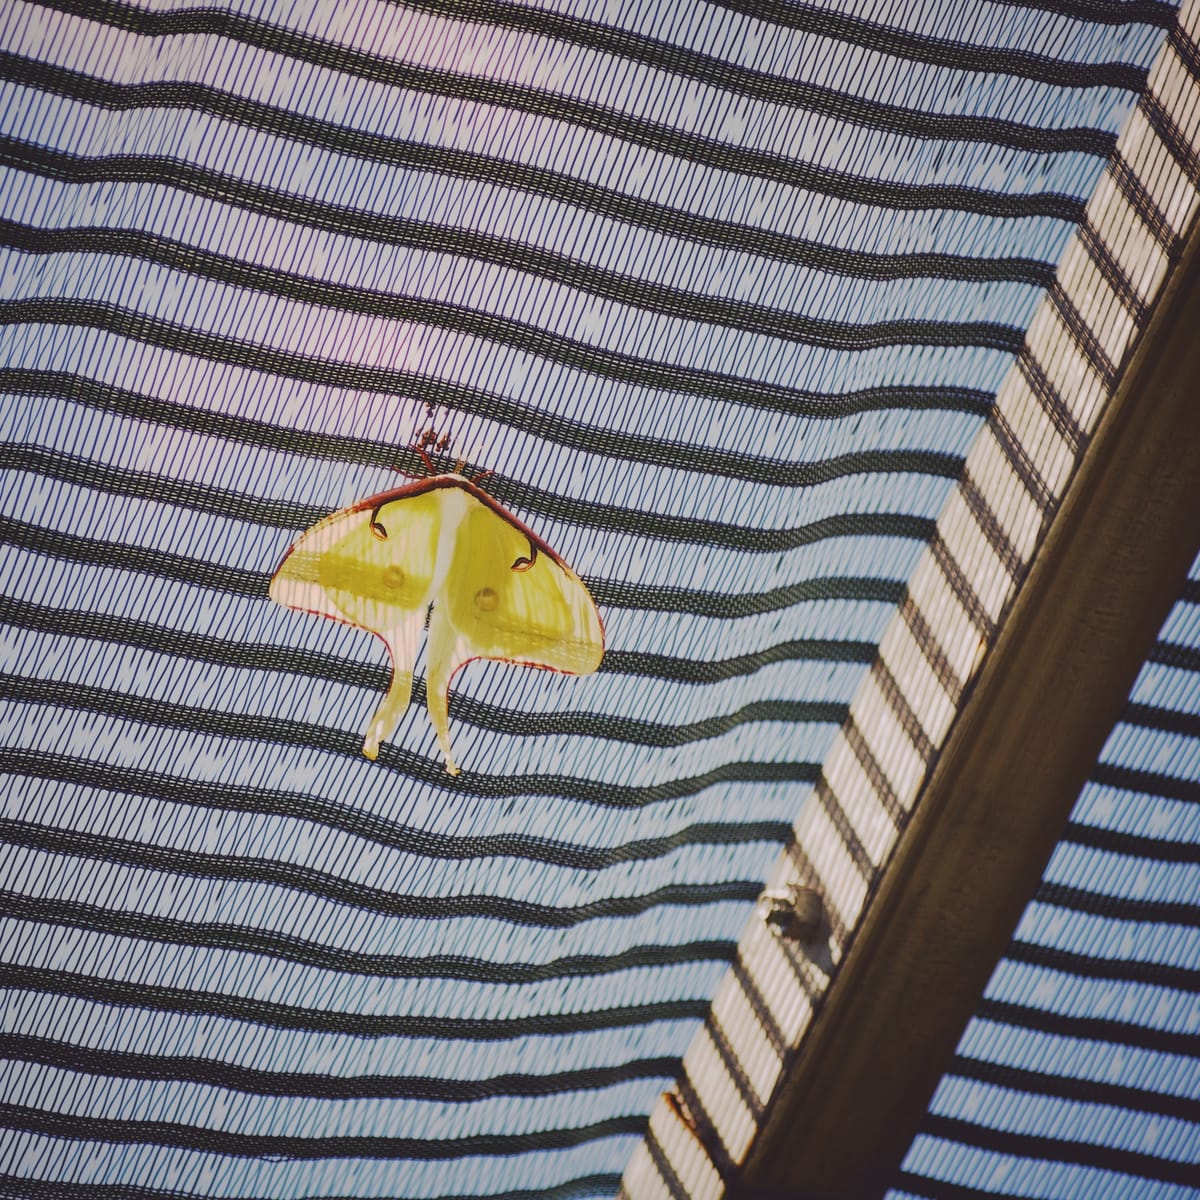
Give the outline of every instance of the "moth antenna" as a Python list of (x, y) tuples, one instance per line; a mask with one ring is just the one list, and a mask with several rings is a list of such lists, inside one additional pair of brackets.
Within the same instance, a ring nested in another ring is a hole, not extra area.
[(463, 474), (465, 465), (465, 460), (459, 458), (455, 460), (454, 474)]

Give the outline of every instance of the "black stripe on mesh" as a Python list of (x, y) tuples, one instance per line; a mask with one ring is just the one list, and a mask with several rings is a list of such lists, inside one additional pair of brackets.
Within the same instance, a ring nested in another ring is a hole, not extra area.
[(974, 517), (990, 548), (995, 554), (1011, 579), (1015, 581), (1021, 577), (1025, 564), (1024, 558), (1014, 545), (1002, 526), (995, 512), (984, 495), (969, 469), (964, 468), (960, 484), (961, 495), (968, 509)]
[(1179, 862), (1200, 864), (1200, 842), (1186, 842), (1144, 836), (1072, 822), (1068, 825), (1061, 838), (1063, 842), (1084, 846), (1107, 852), (1160, 862)]
[(538, 928), (571, 928), (588, 920), (630, 917), (665, 906), (699, 906), (729, 902), (754, 902), (762, 885), (755, 879), (686, 884), (668, 884), (640, 895), (611, 895), (583, 904), (567, 907), (487, 894), (426, 895), (401, 893), (344, 879), (335, 873), (280, 860), (204, 853), (21, 821), (0, 819), (0, 844), (19, 846), (48, 854), (82, 858), (189, 878), (269, 885), (361, 910), (396, 918), (431, 920), (482, 918)]
[(1167, 254), (1171, 262), (1176, 260), (1182, 244), (1181, 237), (1151, 194), (1142, 179), (1117, 149), (1110, 158), (1107, 168), (1115, 184), (1122, 195), (1153, 236), (1156, 242)]
[(0, 747), (0, 769), (9, 774), (89, 789), (101, 789), (188, 806), (228, 812), (276, 816), (319, 825), (410, 854), (459, 861), (474, 858), (507, 857), (584, 870), (602, 870), (615, 865), (657, 859), (688, 845), (724, 846), (760, 842), (786, 843), (792, 835), (792, 826), (785, 822), (714, 822), (694, 824), (667, 835), (608, 846), (587, 846), (535, 835), (514, 833), (468, 836), (434, 833), (382, 818), (357, 807), (299, 791), (237, 785), (204, 779), (192, 779), (126, 765), (87, 760), (62, 754)]
[(648, 1119), (643, 1114), (612, 1117), (578, 1127), (541, 1130), (518, 1134), (479, 1134), (453, 1138), (342, 1136), (313, 1137), (238, 1133), (170, 1122), (111, 1119), (59, 1114), (13, 1104), (0, 1104), (0, 1127), (19, 1130), (48, 1138), (116, 1144), (154, 1145), (232, 1157), (274, 1157), (307, 1161), (326, 1158), (421, 1160), (444, 1160), (486, 1155), (511, 1155), (542, 1150), (565, 1149), (609, 1137), (642, 1135)]
[[(698, 775), (681, 777), (653, 785), (626, 785), (580, 777), (531, 772), (518, 776), (466, 771), (450, 778), (439, 761), (388, 742), (379, 751), (378, 765), (417, 779), (438, 790), (453, 789), (456, 793), (495, 797), (528, 796), (555, 796), (607, 808), (634, 809), (695, 795), (724, 783), (813, 783), (819, 775), (819, 764), (802, 761), (768, 761), (746, 760), (722, 763)], [(89, 686), (49, 680), (0, 676), (0, 699), (53, 708), (59, 716), (78, 710), (158, 729), (177, 727), (196, 739), (207, 737), (310, 747), (356, 759), (362, 754), (361, 732), (338, 729), (275, 716), (221, 712), (209, 704), (187, 705)]]
[(1120, 25), (1146, 25), (1169, 28), (1176, 25), (1178, 18), (1178, 8), (1165, 0), (992, 0), (993, 3), (1024, 9), (1041, 10), (1095, 24)]
[(878, 655), (871, 666), (871, 673), (878, 689), (923, 762), (929, 764), (936, 750), (883, 657)]
[(1200, 188), (1200, 154), (1157, 96), (1148, 91), (1142, 95), (1139, 105), (1148, 122), (1164, 143), (1170, 153), (1194, 187)]
[(798, 80), (776, 76), (617, 27), (583, 20), (569, 15), (488, 0), (418, 0), (409, 7), (555, 39), (624, 58), (725, 91), (820, 113), (842, 121), (925, 139), (970, 140), (1049, 153), (1042, 138), (1056, 134), (1057, 149), (1071, 149), (1105, 157), (1115, 140), (1102, 131), (1089, 129), (1045, 129), (1000, 118), (934, 113), (888, 104)]
[(823, 36), (858, 45), (878, 53), (960, 71), (978, 72), (988, 75), (1006, 74), (1065, 87), (1113, 87), (1137, 93), (1143, 88), (1147, 71), (1139, 66), (1113, 62), (1097, 64), (1056, 59), (1036, 52), (988, 46), (978, 46), (879, 24), (798, 0), (722, 0), (720, 7), (808, 34)]
[[(212, 1192), (202, 1194), (173, 1188), (163, 1189), (133, 1184), (73, 1183), (56, 1180), (35, 1180), (0, 1173), (0, 1200), (209, 1200)], [(588, 1200), (611, 1196), (621, 1183), (619, 1174), (593, 1174), (550, 1187), (503, 1192), (444, 1194), (437, 1200)], [(273, 1200), (260, 1192), (252, 1197), (243, 1193), (227, 1200)], [(362, 1200), (362, 1196), (340, 1195), (322, 1195), (321, 1200)]]
[(940, 530), (936, 530), (929, 543), (935, 560), (953, 594), (978, 632), (989, 642), (995, 629), (995, 624), (984, 607), (981, 600), (942, 536)]
[(694, 1134), (698, 1144), (723, 1180), (732, 1176), (734, 1165), (722, 1136), (707, 1110), (685, 1066), (681, 1071), (676, 1083), (677, 1100), (671, 1105), (676, 1109), (678, 1117)]
[(1182, 588), (1178, 602), (1195, 603), (1200, 604), (1200, 579), (1189, 578), (1185, 583)]
[[(98, 411), (276, 451), (383, 468), (402, 467), (420, 475), (425, 469), (415, 451), (388, 442), (290, 427), (239, 415), (177, 403), (148, 394), (139, 393), (75, 373), (0, 366), (0, 390), (33, 397), (61, 397)], [(826, 420), (844, 419), (869, 412), (892, 411), (951, 411), (984, 418), (991, 409), (992, 395), (968, 388), (890, 385), (840, 393), (810, 392), (779, 386), (762, 393), (758, 407), (799, 417)]]
[(1132, 317), (1138, 328), (1142, 330), (1148, 322), (1150, 313), (1149, 308), (1090, 219), (1085, 219), (1077, 229), (1077, 235), (1094, 263), (1124, 308)]
[(1084, 1103), (1106, 1105), (1193, 1122), (1200, 1122), (1200, 1100), (1128, 1086), (1121, 1086), (1094, 1080), (1023, 1069), (956, 1055), (947, 1072), (949, 1076), (972, 1080), (1012, 1090)]
[[(1159, 640), (1148, 654), (1148, 661), (1174, 668), (1200, 673), (1200, 647), (1181, 645)], [(1180, 597), (1181, 602), (1200, 603), (1200, 585), (1190, 580)]]
[(193, 990), (22, 965), (0, 964), (0, 988), (51, 995), (118, 1007), (239, 1021), (281, 1029), (369, 1038), (398, 1037), (470, 1041), (494, 1041), (533, 1036), (558, 1036), (645, 1025), (661, 1021), (701, 1020), (709, 1011), (709, 997), (688, 998), (582, 1011), (554, 1011), (520, 1016), (490, 1017), (364, 1013), (317, 1008), (220, 993), (213, 990)]
[(1034, 895), (1037, 902), (1114, 920), (1193, 926), (1200, 927), (1200, 904), (1116, 896), (1044, 881), (1038, 887)]
[[(988, 1198), (976, 1188), (954, 1184), (944, 1180), (923, 1176), (910, 1171), (898, 1170), (892, 1178), (891, 1186), (904, 1194), (919, 1197), (923, 1200), (988, 1200)], [(1001, 3), (1008, 0), (996, 0)]]
[(1183, 62), (1190, 75), (1194, 78), (1200, 78), (1200, 48), (1177, 18), (1173, 23), (1168, 37), (1168, 41), (1174, 51)]
[(897, 796), (890, 779), (876, 758), (852, 714), (847, 719), (842, 729), (842, 733), (871, 786), (873, 792), (894, 827), (898, 830), (905, 821), (906, 813)]
[(0, 543), (20, 548), (45, 557), (77, 562), (93, 566), (160, 577), (237, 596), (267, 599), (267, 574), (191, 558), (183, 555), (104, 540), (95, 540), (0, 516)]
[[(80, 458), (55, 450), (25, 444), (0, 447), (0, 470), (34, 473), (75, 486), (192, 509), (208, 514), (278, 529), (301, 530), (328, 514), (328, 509), (286, 501), (268, 500), (255, 495)], [(956, 478), (962, 461), (936, 452), (878, 450), (846, 454), (805, 465), (792, 473), (781, 467), (775, 482), (782, 486), (807, 487), (858, 474), (914, 473)], [(592, 505), (532, 489), (523, 489), (560, 517), (589, 509), (598, 512), (590, 524), (631, 531), (640, 516), (643, 523), (698, 531), (721, 523), (688, 516), (673, 516), (598, 504)], [(752, 537), (755, 532), (778, 538), (794, 534), (796, 530), (726, 525), (727, 530)], [(498, 476), (488, 479), (488, 494), (500, 499), (515, 489)], [(761, 482), (768, 482), (775, 464), (764, 461)], [(680, 446), (680, 470), (685, 469), (686, 449)], [(827, 523), (828, 519), (800, 528), (810, 530)], [(898, 516), (891, 519), (911, 522), (920, 518)], [(628, 513), (628, 520), (622, 527), (621, 516)]]
[(88, 1075), (147, 1081), (177, 1081), (193, 1085), (217, 1087), (262, 1096), (303, 1097), (327, 1100), (400, 1099), (446, 1103), (466, 1103), (504, 1096), (534, 1097), (603, 1089), (631, 1080), (673, 1079), (680, 1063), (676, 1056), (634, 1059), (622, 1063), (541, 1074), (510, 1073), (483, 1079), (367, 1074), (350, 1076), (294, 1071), (267, 1071), (198, 1055), (167, 1055), (108, 1050), (36, 1036), (10, 1033), (0, 1034), (0, 1053), (4, 1058)]
[[(488, 493), (506, 507), (535, 511), (565, 522), (648, 537), (715, 546), (732, 546), (752, 552), (773, 553), (794, 549), (833, 536), (876, 535), (917, 538), (928, 532), (934, 523), (923, 517), (883, 513), (840, 514), (795, 527), (764, 529), (758, 526), (738, 526), (714, 520), (652, 512), (552, 495), (496, 476), (488, 480)], [(154, 475), (111, 466), (99, 466), (61, 453), (24, 447), (12, 452), (14, 465), (21, 460), (82, 486), (96, 486), (136, 496), (142, 493), (166, 503), (206, 502), (208, 511), (233, 518), (242, 504), (248, 520), (261, 519), (281, 522), (275, 528), (303, 529), (309, 522), (305, 519), (320, 510), (304, 506), (269, 502), (197, 484), (177, 485)], [(961, 471), (961, 458), (935, 452), (875, 450), (844, 455), (804, 466), (792, 481), (794, 486), (810, 486), (860, 474), (915, 474), (956, 479)], [(6, 518), (5, 526), (18, 527), (19, 523)]]
[(834, 639), (797, 639), (778, 644), (766, 650), (711, 662), (668, 656), (617, 651), (607, 652), (601, 670), (632, 675), (697, 683), (713, 683), (754, 673), (771, 664), (781, 662), (812, 661), (868, 663), (872, 662), (874, 647), (871, 643)]
[[(0, 620), (13, 627), (54, 634), (58, 637), (80, 637), (237, 669), (306, 676), (334, 681), (347, 686), (387, 691), (391, 671), (385, 663), (364, 664), (314, 650), (240, 641), (168, 628), (123, 616), (54, 609), (0, 596)], [(551, 713), (514, 713), (460, 692), (455, 698), (455, 720), (482, 727), (502, 730), (518, 736), (572, 735), (601, 738), (644, 746), (677, 747), (721, 736), (750, 723), (771, 722), (841, 724), (848, 709), (845, 703), (768, 700), (749, 703), (732, 712), (681, 725), (671, 725), (600, 713), (558, 711)], [(414, 680), (412, 705), (419, 708), (427, 703), (424, 680)]]
[[(648, 1127), (644, 1142), (648, 1154), (671, 1199), (672, 1200), (691, 1200), (691, 1196), (671, 1164), (652, 1127)], [(623, 1186), (617, 1194), (617, 1200), (631, 1200)]]
[(1091, 782), (1101, 785), (1189, 803), (1200, 803), (1200, 781), (1176, 778), (1159, 773), (1139, 770), (1102, 763), (1098, 763), (1094, 768), (1090, 777)]
[(775, 612), (806, 602), (821, 600), (845, 600), (883, 603), (893, 608), (903, 600), (905, 590), (903, 582), (881, 578), (842, 576), (829, 578), (816, 578), (762, 592), (742, 594), (713, 592), (613, 580), (586, 579), (587, 586), (602, 607), (678, 613), (729, 620)]
[(754, 981), (740, 951), (730, 969), (741, 990), (743, 996), (757, 1019), (762, 1032), (781, 1061), (785, 1060), (790, 1048), (774, 1013), (764, 998), (760, 989)]
[(1200, 993), (1200, 970), (1141, 960), (1100, 957), (1050, 948), (1014, 940), (1004, 954), (1007, 960), (1087, 978), (1112, 980)]
[(1034, 500), (1040, 512), (1047, 515), (1055, 506), (1056, 496), (1044, 479), (1005, 416), (998, 407), (993, 409), (988, 419), (988, 426), (1006, 460), (1026, 490)]
[(24, 443), (0, 444), (0, 471), (33, 474), (77, 487), (138, 500), (145, 500), (274, 529), (293, 530), (306, 528), (328, 514), (328, 509), (291, 500), (277, 500), (150, 471), (140, 471), (99, 461), (80, 458), (55, 449)]
[(866, 880), (873, 879), (875, 866), (849, 818), (828, 781), (822, 772), (816, 782), (814, 794), (859, 873)]
[[(903, 596), (903, 585), (892, 580), (857, 577), (819, 578), (764, 592), (741, 595), (666, 587), (657, 587), (586, 577), (587, 586), (601, 605), (617, 608), (684, 613), (730, 619), (776, 611), (810, 600), (843, 600), (894, 603)], [(0, 541), (42, 554), (104, 568), (128, 570), (244, 596), (266, 597), (266, 575), (178, 555), (64, 534), (0, 517)], [(893, 529), (886, 520), (854, 536), (888, 536), (920, 541), (919, 525), (933, 523), (915, 518), (897, 518), (903, 525)]]
[[(966, 255), (933, 251), (899, 255), (843, 248), (758, 227), (692, 213), (544, 169), (462, 151), (388, 139), (377, 146), (355, 134), (346, 150), (418, 172), (438, 172), (550, 198), (608, 219), (695, 244), (854, 277), (885, 280), (914, 277), (1022, 283), (1044, 288), (1053, 279), (1053, 264), (1019, 257), (977, 258)], [(453, 230), (453, 239), (445, 227), (282, 192), (264, 184), (157, 155), (131, 154), (88, 156), (0, 136), (0, 160), (17, 169), (74, 184), (94, 182), (140, 182), (156, 184), (310, 229), (330, 232), (390, 246), (438, 249), (508, 262), (508, 241), (466, 229)], [(339, 127), (314, 126), (310, 131), (336, 149), (351, 136)], [(279, 116), (287, 128), (301, 117), (290, 112)], [(1074, 222), (1084, 215), (1080, 202), (1067, 217)], [(58, 69), (31, 63), (28, 69), (37, 73)], [(526, 255), (539, 253), (535, 248), (521, 246)], [(1019, 212), (1000, 216), (1044, 215)]]
[(992, 1129), (966, 1121), (928, 1114), (922, 1124), (921, 1134), (992, 1152), (1017, 1157), (1076, 1164), (1101, 1170), (1165, 1181), (1186, 1186), (1200, 1186), (1200, 1166), (1152, 1155), (1090, 1143)]
[[(163, 156), (139, 154), (81, 155), (0, 136), (0, 161), (9, 167), (75, 185), (127, 182), (165, 187), (306, 228), (342, 234), (378, 244), (483, 256), (505, 245), (487, 235), (384, 214), (282, 192), (270, 186)], [(894, 265), (891, 256), (842, 251), (835, 247), (671, 209), (538, 169), (518, 167), (489, 158), (457, 154), (466, 159), (453, 173), (497, 184), (499, 175), (512, 190), (538, 194), (667, 236), (816, 269), (823, 253), (828, 269), (866, 278), (907, 278), (913, 276), (1046, 285), (1053, 273), (1027, 259), (980, 259), (973, 271), (964, 255), (917, 253)], [(975, 215), (1003, 218), (1048, 217), (1074, 224), (1084, 216), (1084, 204), (1070, 197), (1017, 196), (922, 186), (910, 193), (885, 193), (876, 198), (898, 209), (950, 209), (954, 199)], [(419, 160), (407, 165), (419, 170), (432, 152), (427, 146), (389, 143), (384, 161)], [(439, 150), (436, 164), (452, 152)]]
[[(58, 297), (30, 297), (0, 301), (0, 320), (7, 324), (41, 324), (94, 329), (174, 352), (322, 386), (383, 392), (410, 397), (424, 403), (484, 416), (565, 444), (574, 444), (556, 430), (583, 430), (589, 428), (542, 408), (535, 418), (549, 428), (534, 424), (533, 410), (498, 393), (416, 372), (336, 360), (273, 347), (171, 322), (163, 318), (107, 301)], [(848, 352), (888, 349), (899, 345), (987, 348), (1015, 354), (1023, 341), (1023, 330), (998, 323), (902, 319), (867, 324), (797, 317), (794, 335), (783, 340)], [(644, 439), (637, 435), (607, 433), (609, 451)], [(692, 443), (693, 469), (704, 471), (708, 448)], [(679, 319), (699, 319), (702, 305), (692, 306), (690, 297)], [(629, 303), (634, 303), (642, 284), (631, 278)], [(774, 331), (743, 325), (752, 332), (777, 337)], [(809, 464), (797, 464), (796, 470), (813, 469)], [(592, 430), (592, 438), (604, 436), (600, 430)]]
[(1200, 713), (1181, 712), (1149, 705), (1129, 703), (1121, 715), (1121, 721), (1127, 724), (1155, 730), (1166, 733), (1178, 734), (1194, 738), (1200, 738)]
[(374, 954), (311, 941), (284, 933), (221, 922), (190, 922), (80, 902), (32, 898), (6, 889), (0, 892), (0, 905), (8, 919), (83, 930), (116, 938), (141, 940), (222, 952), (252, 954), (349, 975), (371, 975), (400, 979), (444, 979), (493, 984), (522, 984), (550, 980), (601, 976), (634, 968), (704, 962), (731, 962), (737, 950), (735, 941), (711, 939), (674, 944), (642, 944), (611, 954), (575, 954), (544, 962), (506, 962), (459, 955), (424, 955)]
[(900, 607), (901, 616), (946, 695), (957, 705), (965, 686), (954, 669), (943, 647), (911, 595), (906, 597)]
[(1060, 280), (1056, 279), (1047, 291), (1047, 296), (1060, 318), (1062, 325), (1085, 359), (1100, 378), (1105, 389), (1111, 392), (1115, 386), (1118, 374), (1118, 365), (1111, 361), (1091, 326), (1066, 292)]
[(764, 1103), (757, 1095), (752, 1083), (720, 1023), (711, 1010), (704, 1024), (704, 1028), (728, 1079), (757, 1127), (761, 1123), (764, 1113)]
[[(250, 571), (160, 550), (83, 537), (0, 516), (0, 541), (43, 555), (99, 567), (124, 570), (166, 578), (235, 595), (267, 599), (268, 573)], [(679, 536), (680, 541), (705, 545), (725, 545), (752, 552), (781, 553), (835, 537), (893, 537), (919, 541), (934, 526), (932, 521), (922, 518), (866, 513), (818, 521), (806, 526), (775, 531), (726, 526), (683, 518), (639, 520), (631, 512), (629, 533), (634, 534), (638, 524), (669, 525)], [(728, 535), (709, 541), (699, 526), (710, 525)], [(744, 530), (751, 545), (739, 544), (736, 535)], [(642, 531), (641, 536), (651, 539), (660, 535)]]
[(1049, 378), (1041, 364), (1034, 360), (1028, 348), (1024, 348), (1015, 361), (1033, 396), (1067, 444), (1072, 454), (1078, 454), (1084, 440), (1083, 432), (1076, 418)]
[(1200, 1034), (1165, 1030), (1126, 1021), (1070, 1015), (984, 998), (977, 1009), (975, 1018), (1058, 1036), (1106, 1042), (1149, 1050), (1157, 1053), (1200, 1057)]
[[(405, 63), (230, 12), (212, 9), (154, 13), (100, 0), (52, 0), (55, 7), (152, 37), (209, 33), (350, 76), (435, 95), (552, 118), (674, 156), (721, 167), (721, 163), (754, 163), (758, 155), (733, 155), (730, 144), (694, 135), (567, 95), (518, 84)], [(533, 32), (563, 40), (590, 36), (592, 48), (640, 60), (675, 75), (777, 104), (822, 111), (841, 120), (929, 139), (975, 140), (1049, 153), (1071, 150), (1103, 156), (1114, 139), (1097, 130), (1055, 130), (977, 117), (948, 118), (871, 103), (827, 89), (800, 86), (785, 78), (718, 63), (706, 56), (621, 31), (567, 18), (549, 24), (544, 16)], [(990, 74), (1012, 74), (1070, 87), (1105, 86), (1140, 92), (1147, 74), (1146, 69), (1121, 63), (1093, 64), (1056, 60), (1018, 50), (973, 46), (890, 29), (819, 10), (821, 26), (835, 25), (834, 37), (880, 49), (881, 37), (888, 46), (883, 52), (958, 69), (981, 69)], [(491, 12), (504, 12), (498, 5), (484, 10), (467, 0), (472, 20), (488, 20)], [(787, 163), (777, 155), (763, 155), (767, 162)], [(463, 17), (452, 8), (447, 15)]]
[[(363, 290), (267, 268), (167, 242), (149, 234), (70, 229), (29, 236), (28, 230), (0, 220), (0, 244), (38, 253), (108, 253), (129, 256), (235, 287), (342, 312), (358, 312), (385, 319), (424, 324), (516, 348), (576, 370), (628, 384), (707, 397), (723, 402), (753, 403), (760, 386), (714, 372), (647, 359), (566, 337), (517, 320), (447, 302)], [(630, 434), (626, 440), (626, 454), (649, 466), (670, 466), (783, 486), (812, 467), (780, 458), (765, 458), (707, 446), (683, 448), (665, 440)], [(618, 285), (625, 301), (647, 308), (655, 298), (676, 309), (679, 318), (725, 322), (727, 328), (739, 328), (737, 314), (717, 311), (722, 302), (623, 278)], [(761, 320), (754, 331), (787, 336), (809, 334), (796, 323), (807, 320), (731, 300), (740, 307), (746, 320)], [(586, 440), (589, 426), (560, 418), (556, 425)], [(997, 335), (1009, 341), (1008, 331)], [(581, 265), (580, 274), (593, 270)]]
[[(624, 353), (550, 331), (532, 323), (481, 309), (431, 298), (367, 289), (244, 261), (141, 231), (75, 227), (41, 230), (0, 220), (0, 244), (35, 255), (67, 254), (127, 257), (230, 287), (342, 313), (350, 313), (444, 329), (534, 355), (577, 371), (638, 386), (725, 399), (732, 385), (730, 379), (699, 369)], [(864, 338), (884, 337), (939, 345), (948, 337), (956, 346), (964, 336), (978, 337), (979, 344), (1006, 350), (1018, 340), (1012, 327), (993, 322), (956, 323), (912, 318), (862, 325), (807, 316), (746, 301), (696, 293), (615, 272), (510, 242), (509, 267), (561, 280), (564, 284), (649, 313), (797, 342), (842, 348), (857, 348)], [(458, 245), (457, 254), (464, 257), (470, 246)], [(726, 452), (734, 460), (753, 457)], [(469, 234), (455, 241), (470, 242)]]

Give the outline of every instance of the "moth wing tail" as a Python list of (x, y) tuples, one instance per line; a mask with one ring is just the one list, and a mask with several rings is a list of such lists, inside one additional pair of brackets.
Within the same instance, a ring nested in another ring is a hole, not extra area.
[(398, 628), (379, 634), (387, 645), (391, 656), (392, 674), (389, 689), (373, 715), (367, 728), (362, 748), (363, 754), (373, 761), (377, 758), (381, 743), (393, 733), (410, 703), (417, 646), (423, 620), (421, 613), (416, 612)]
[(389, 690), (375, 712), (367, 729), (362, 748), (363, 754), (373, 761), (377, 758), (381, 743), (394, 731), (410, 702), (413, 678), (413, 670), (401, 671), (394, 667)]
[(447, 771), (450, 775), (457, 775), (461, 770), (453, 756), (449, 725), (448, 704), (449, 685), (454, 673), (474, 655), (465, 650), (462, 642), (445, 614), (435, 604), (431, 616), (428, 643), (428, 662), (426, 674), (426, 688), (428, 712), (444, 757)]

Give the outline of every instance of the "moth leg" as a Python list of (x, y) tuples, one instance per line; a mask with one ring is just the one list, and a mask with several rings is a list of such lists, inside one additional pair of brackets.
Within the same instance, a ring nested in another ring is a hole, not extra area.
[(420, 634), (423, 614), (419, 611), (412, 614), (401, 627), (381, 633), (391, 653), (392, 673), (389, 690), (375, 712), (367, 729), (362, 748), (364, 755), (373, 761), (377, 758), (381, 742), (393, 733), (410, 702), (417, 643)]
[(431, 613), (428, 640), (428, 663), (426, 677), (427, 704), (430, 717), (445, 759), (447, 772), (452, 775), (460, 774), (460, 769), (453, 757), (449, 727), (448, 694), (451, 677), (464, 660), (458, 652), (458, 637), (446, 616), (435, 603)]

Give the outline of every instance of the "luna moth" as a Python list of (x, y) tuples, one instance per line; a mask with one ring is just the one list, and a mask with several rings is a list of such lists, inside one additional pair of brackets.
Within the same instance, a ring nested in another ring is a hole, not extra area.
[(455, 470), (376, 495), (334, 513), (310, 527), (288, 551), (270, 582), (269, 597), (284, 606), (333, 618), (377, 634), (389, 648), (392, 670), (390, 686), (367, 727), (362, 749), (374, 761), (381, 742), (392, 734), (409, 704), (419, 640), (428, 615), (427, 705), (449, 774), (460, 773), (452, 752), (448, 712), (449, 685), (455, 672), (472, 659), (483, 658), (583, 675), (597, 670), (604, 651), (604, 629), (594, 601), (582, 581), (552, 548), (470, 479)]

